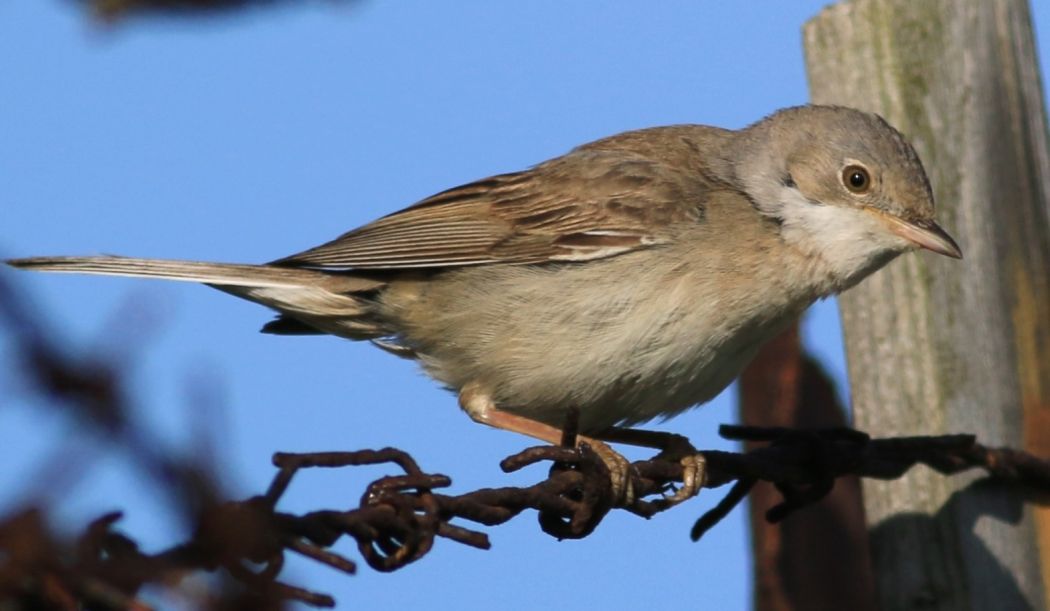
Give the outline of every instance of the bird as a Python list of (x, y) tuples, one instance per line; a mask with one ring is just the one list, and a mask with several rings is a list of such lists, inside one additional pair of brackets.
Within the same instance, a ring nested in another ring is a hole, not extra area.
[[(657, 418), (666, 419), (710, 400), (731, 383), (756, 352), (815, 301), (847, 290), (903, 253), (920, 248), (961, 259), (960, 246), (936, 223), (933, 191), (918, 154), (905, 137), (880, 116), (848, 107), (806, 105), (782, 109), (738, 131), (690, 123), (629, 131), (587, 143), (523, 171), (500, 174), (446, 190), (308, 250), (259, 265), (103, 256), (51, 256), (10, 259), (8, 265), (28, 270), (159, 278), (202, 283), (275, 310), (277, 316), (261, 330), (276, 335), (329, 334), (352, 340), (366, 340), (391, 353), (417, 361), (428, 375), (458, 395), (460, 406), (474, 421), (558, 444), (568, 413), (576, 414), (580, 442), (599, 448), (613, 475), (615, 495), (624, 503), (632, 502), (625, 461), (605, 441), (669, 449), (678, 436), (632, 428)], [(695, 495), (705, 480), (701, 454), (682, 451), (683, 486), (667, 497), (674, 504)]]

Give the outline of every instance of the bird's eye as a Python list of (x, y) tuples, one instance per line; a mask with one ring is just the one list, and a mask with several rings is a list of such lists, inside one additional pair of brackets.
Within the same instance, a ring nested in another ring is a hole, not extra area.
[(854, 194), (863, 194), (870, 190), (871, 184), (870, 176), (868, 172), (865, 168), (858, 165), (849, 165), (842, 171), (842, 181), (845, 187)]

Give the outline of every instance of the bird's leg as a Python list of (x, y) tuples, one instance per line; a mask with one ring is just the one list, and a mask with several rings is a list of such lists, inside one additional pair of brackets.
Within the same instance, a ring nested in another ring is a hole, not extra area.
[(660, 450), (660, 457), (679, 460), (683, 468), (683, 485), (672, 495), (665, 497), (669, 507), (677, 504), (696, 496), (706, 481), (706, 464), (704, 458), (689, 441), (686, 437), (672, 433), (617, 427), (611, 427), (595, 436), (599, 439), (610, 442), (651, 448)]
[[(522, 434), (555, 445), (562, 444), (562, 430), (547, 424), (498, 409), (489, 394), (481, 390), (476, 385), (469, 384), (460, 391), (459, 400), (461, 408), (476, 422), (500, 429)], [(629, 476), (630, 462), (607, 444), (598, 439), (582, 435), (576, 435), (576, 445), (587, 444), (602, 460), (610, 472), (613, 498), (618, 506), (628, 506), (634, 503), (633, 487)]]

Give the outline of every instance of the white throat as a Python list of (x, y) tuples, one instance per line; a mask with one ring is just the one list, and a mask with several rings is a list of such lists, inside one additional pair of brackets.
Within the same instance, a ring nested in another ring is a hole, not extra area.
[(806, 198), (795, 187), (783, 186), (779, 191), (777, 216), (782, 220), (781, 235), (784, 240), (815, 260), (816, 271), (826, 273), (830, 291), (838, 292), (849, 288), (896, 256), (909, 248), (910, 243), (889, 231), (876, 216), (859, 208), (820, 204)]

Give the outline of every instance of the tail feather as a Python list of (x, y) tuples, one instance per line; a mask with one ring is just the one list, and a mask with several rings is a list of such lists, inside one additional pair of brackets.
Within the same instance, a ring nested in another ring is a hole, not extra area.
[(373, 295), (387, 284), (383, 279), (343, 272), (330, 272), (290, 267), (105, 256), (76, 257), (62, 256), (58, 257), (38, 257), (7, 260), (7, 264), (17, 268), (36, 271), (154, 278), (203, 283), (233, 295), (267, 306), (299, 322), (297, 326), (286, 327), (268, 325), (263, 331), (279, 333), (294, 331), (303, 333), (310, 329), (353, 339), (372, 339), (392, 334), (382, 316), (375, 315)]
[(235, 264), (176, 260), (135, 258), (115, 256), (58, 256), (54, 257), (37, 257), (6, 260), (7, 264), (17, 268), (36, 271), (155, 278), (232, 286), (269, 287), (299, 286), (323, 281), (331, 276), (322, 272), (297, 268), (286, 268), (263, 265)]

